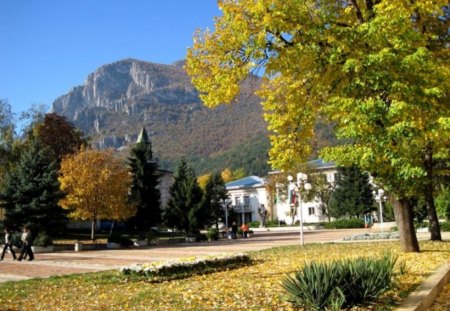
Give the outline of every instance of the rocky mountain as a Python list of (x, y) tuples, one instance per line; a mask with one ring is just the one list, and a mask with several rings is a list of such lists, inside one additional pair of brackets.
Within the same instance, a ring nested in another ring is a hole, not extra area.
[[(91, 138), (93, 144), (101, 148), (112, 147), (124, 150), (135, 141), (142, 126), (146, 127), (151, 139), (155, 155), (169, 168), (182, 157), (205, 163), (205, 159), (222, 158), (230, 150), (249, 145), (254, 141), (263, 146), (260, 155), (264, 163), (268, 146), (266, 125), (262, 117), (262, 110), (258, 98), (252, 94), (260, 79), (254, 77), (245, 82), (242, 93), (235, 104), (222, 106), (215, 109), (210, 109), (203, 106), (183, 67), (183, 62), (178, 62), (171, 65), (158, 64), (131, 59), (126, 59), (101, 67), (89, 75), (83, 85), (74, 88), (66, 94), (56, 99), (52, 106), (52, 111), (65, 116)], [(234, 168), (245, 167), (237, 163), (233, 163)], [(249, 162), (243, 155), (242, 161)]]

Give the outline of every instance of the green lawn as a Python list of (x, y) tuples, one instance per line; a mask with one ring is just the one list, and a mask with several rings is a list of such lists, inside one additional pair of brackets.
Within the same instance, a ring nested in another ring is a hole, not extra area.
[[(0, 285), (0, 309), (25, 310), (177, 310), (293, 310), (291, 304), (286, 300), (287, 295), (280, 285), (283, 276), (300, 268), (307, 261), (324, 261), (362, 256), (380, 256), (387, 250), (399, 255), (395, 288), (384, 295), (371, 310), (391, 310), (394, 304), (399, 302), (427, 276), (443, 264), (450, 262), (450, 242), (435, 242), (427, 241), (420, 244), (422, 252), (417, 254), (404, 254), (399, 251), (399, 242), (334, 244), (320, 244), (308, 245), (303, 248), (297, 246), (283, 247), (251, 253), (254, 264), (242, 268), (158, 283), (154, 283), (123, 277), (117, 272), (96, 273), (46, 279), (4, 283)], [(357, 310), (368, 310), (366, 306)]]

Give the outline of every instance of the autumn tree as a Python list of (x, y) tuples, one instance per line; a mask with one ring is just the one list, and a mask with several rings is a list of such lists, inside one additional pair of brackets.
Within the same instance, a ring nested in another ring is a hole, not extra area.
[(13, 114), (11, 110), (11, 106), (9, 104), (6, 100), (0, 99), (0, 188), (2, 187), (6, 172), (11, 165), (14, 158), (13, 146), (15, 137), (14, 132)]
[(111, 150), (104, 150), (104, 151), (84, 149), (77, 153), (69, 155), (64, 158), (61, 163), (60, 174), (59, 180), (61, 184), (61, 190), (66, 193), (66, 197), (60, 201), (61, 206), (70, 212), (69, 217), (82, 220), (90, 220), (92, 223), (91, 234), (91, 238), (95, 240), (95, 224), (97, 220), (125, 220), (135, 214), (135, 207), (128, 203), (128, 193), (131, 183), (131, 177), (126, 167), (123, 162), (116, 158)]
[(82, 132), (69, 122), (67, 121), (66, 117), (53, 113), (46, 113), (41, 121), (37, 121), (32, 128), (33, 135), (40, 140), (42, 144), (48, 148), (51, 154), (59, 163), (65, 155), (77, 152), (81, 147), (83, 145), (87, 145), (87, 141), (83, 136)]
[(140, 231), (146, 231), (151, 227), (160, 224), (161, 220), (160, 198), (161, 196), (158, 188), (159, 180), (158, 167), (157, 163), (153, 157), (151, 142), (144, 127), (139, 136), (136, 144), (131, 150), (128, 160), (128, 164), (132, 176), (132, 180), (130, 196), (131, 201), (136, 205), (137, 210), (136, 215), (130, 218), (129, 222), (132, 226)]
[(210, 179), (212, 175), (208, 173), (209, 174), (206, 174), (202, 175), (197, 178), (197, 181), (201, 189), (205, 190), (206, 185)]
[(170, 197), (165, 213), (165, 220), (168, 226), (175, 227), (184, 231), (189, 236), (191, 236), (198, 233), (201, 224), (202, 204), (203, 193), (198, 183), (194, 172), (183, 159), (181, 160), (178, 165), (176, 173), (174, 177), (174, 182), (169, 191)]
[(404, 251), (419, 251), (408, 200), (413, 193), (426, 193), (433, 239), (441, 239), (432, 195), (433, 185), (433, 161), (439, 158), (449, 158), (450, 130), (448, 27), (450, 15), (447, 1), (354, 0), (350, 1), (280, 0), (223, 0), (218, 3), (224, 15), (216, 19), (215, 31), (199, 32), (194, 39), (194, 45), (188, 52), (186, 68), (204, 103), (210, 107), (232, 102), (239, 93), (241, 83), (259, 69), (263, 69), (263, 83), (259, 91), (271, 135), (270, 161), (273, 167), (287, 171), (298, 162), (304, 162), (311, 153), (315, 124), (318, 119), (335, 126), (336, 134), (341, 141), (340, 146), (324, 148), (321, 152), (322, 157), (343, 166), (357, 166), (373, 175), (378, 183), (395, 198), (395, 210), (400, 232), (400, 240)]
[(19, 160), (17, 164), (7, 172), (4, 187), (1, 194), (2, 200), (1, 206), (5, 209), (6, 222), (9, 227), (14, 228), (18, 228), (27, 224), (31, 226), (34, 232), (43, 231), (49, 234), (55, 233), (63, 229), (67, 219), (64, 210), (58, 205), (58, 201), (64, 196), (60, 189), (60, 185), (58, 181), (58, 172), (57, 163), (53, 161), (47, 149), (37, 140), (27, 141)]

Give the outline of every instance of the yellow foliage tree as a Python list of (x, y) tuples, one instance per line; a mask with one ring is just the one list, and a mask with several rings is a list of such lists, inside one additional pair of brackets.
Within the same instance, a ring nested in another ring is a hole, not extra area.
[(202, 188), (204, 190), (209, 179), (210, 179), (211, 175), (212, 174), (206, 174), (199, 176), (197, 179), (197, 181), (201, 189)]
[(94, 239), (95, 226), (95, 222), (102, 219), (121, 220), (129, 218), (135, 214), (135, 207), (127, 203), (128, 193), (131, 183), (131, 177), (128, 171), (122, 162), (114, 157), (111, 150), (102, 151), (94, 150), (81, 150), (79, 153), (65, 157), (61, 164), (60, 175), (59, 180), (61, 184), (61, 190), (67, 194), (66, 197), (59, 202), (62, 207), (70, 211), (69, 217), (82, 220), (92, 220), (91, 238)]
[(228, 168), (224, 169), (221, 173), (221, 176), (225, 183), (232, 181), (233, 181), (234, 178), (232, 170)]
[(424, 1), (380, 0), (323, 1), (309, 0), (220, 0), (218, 4), (223, 14), (215, 20), (215, 31), (200, 31), (195, 35), (193, 46), (188, 51), (186, 69), (205, 104), (209, 107), (215, 107), (223, 103), (231, 103), (239, 94), (243, 81), (262, 69), (262, 83), (258, 93), (261, 97), (271, 141), (270, 164), (275, 168), (287, 171), (307, 160), (311, 153), (315, 133), (314, 126), (318, 119), (334, 127), (341, 144), (320, 150), (321, 157), (342, 166), (357, 166), (376, 177), (376, 182), (389, 192), (394, 201), (402, 246), (405, 251), (420, 251), (413, 225), (410, 198), (424, 192), (433, 240), (440, 240), (440, 230), (433, 199), (435, 166), (438, 159), (447, 163), (449, 158), (450, 100), (449, 37), (448, 26), (450, 19), (448, 0)]

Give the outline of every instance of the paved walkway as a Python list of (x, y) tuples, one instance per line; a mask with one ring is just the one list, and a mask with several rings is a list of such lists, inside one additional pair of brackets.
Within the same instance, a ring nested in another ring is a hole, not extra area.
[[(77, 252), (73, 251), (65, 251), (41, 254), (36, 254), (36, 260), (30, 262), (26, 261), (18, 262), (12, 260), (10, 254), (6, 254), (5, 259), (0, 262), (0, 282), (28, 279), (38, 277), (45, 277), (109, 270), (132, 264), (173, 259), (184, 257), (197, 256), (224, 253), (232, 253), (259, 250), (278, 246), (299, 244), (299, 231), (257, 231), (251, 239), (223, 240), (212, 242), (194, 243), (190, 244), (186, 243), (139, 248), (114, 250), (98, 250)], [(345, 230), (327, 230), (305, 231), (304, 236), (305, 243), (314, 243), (342, 241), (342, 237), (362, 233), (366, 233), (368, 229), (347, 229)], [(429, 234), (418, 234), (419, 238), (429, 239)]]

